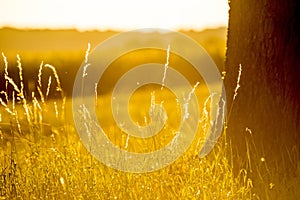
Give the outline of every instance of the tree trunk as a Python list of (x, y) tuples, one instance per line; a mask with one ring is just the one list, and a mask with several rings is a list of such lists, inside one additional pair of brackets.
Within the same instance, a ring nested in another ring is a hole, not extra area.
[[(265, 162), (270, 166), (275, 166), (283, 173), (295, 171), (300, 149), (299, 146), (300, 87), (300, 3), (298, 0), (287, 0), (283, 1), (275, 0), (262, 0), (258, 1), (244, 0), (231, 0), (230, 3), (228, 37), (227, 44), (226, 62), (225, 66), (226, 72), (225, 84), (229, 108), (232, 103), (232, 108), (228, 110), (228, 123), (227, 134), (233, 143), (234, 155), (233, 159), (236, 164), (248, 167), (252, 172), (259, 170), (259, 162)], [(240, 79), (240, 87), (236, 98), (233, 102), (233, 96), (237, 83), (238, 73), (240, 63), (242, 67), (242, 73)]]

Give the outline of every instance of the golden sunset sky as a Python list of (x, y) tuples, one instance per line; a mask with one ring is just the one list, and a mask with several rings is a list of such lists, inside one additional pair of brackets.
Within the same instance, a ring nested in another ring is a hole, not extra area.
[(199, 30), (221, 26), (226, 26), (228, 18), (228, 0), (133, 0), (65, 0), (0, 0), (0, 28), (5, 26), (22, 28), (48, 28), (52, 29), (59, 28), (75, 28), (80, 30), (97, 29), (105, 29), (128, 30), (140, 28), (154, 28), (177, 29), (192, 29)]

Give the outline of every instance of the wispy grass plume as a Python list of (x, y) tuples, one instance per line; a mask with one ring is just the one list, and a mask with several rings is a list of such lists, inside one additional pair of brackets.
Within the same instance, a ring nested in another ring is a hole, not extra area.
[(164, 70), (163, 74), (162, 83), (161, 90), (163, 89), (165, 85), (165, 81), (167, 74), (167, 70), (169, 66), (170, 51), (170, 45), (169, 43), (167, 50), (166, 62), (164, 66)]
[(236, 87), (234, 91), (233, 101), (234, 101), (238, 93), (238, 89), (240, 88), (240, 80), (242, 72), (242, 66), (240, 63), (239, 68), (238, 76), (237, 80)]
[(189, 107), (189, 103), (191, 99), (191, 95), (193, 94), (200, 83), (201, 82), (197, 82), (193, 87), (193, 88), (189, 93), (187, 98), (184, 103), (183, 108), (184, 106), (184, 115), (183, 120), (185, 120), (189, 117), (189, 113), (188, 109)]

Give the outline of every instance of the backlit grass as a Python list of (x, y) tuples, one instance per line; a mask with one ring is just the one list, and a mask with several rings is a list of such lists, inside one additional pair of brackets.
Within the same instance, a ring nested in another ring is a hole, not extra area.
[[(42, 63), (40, 72), (37, 78), (37, 93), (32, 93), (30, 98), (26, 98), (22, 86), (22, 67), (20, 57), (18, 60), (19, 80), (11, 79), (8, 73), (5, 74), (6, 90), (1, 92), (0, 123), (0, 198), (5, 199), (260, 199), (258, 194), (253, 189), (256, 183), (247, 176), (252, 166), (249, 157), (248, 168), (240, 168), (238, 174), (233, 174), (232, 147), (226, 136), (226, 129), (213, 150), (207, 157), (200, 159), (197, 154), (200, 148), (197, 140), (185, 154), (172, 164), (158, 171), (141, 174), (126, 173), (109, 168), (92, 157), (82, 144), (74, 127), (72, 120), (71, 100), (64, 96), (57, 72), (53, 66)], [(276, 185), (278, 177), (270, 166), (267, 173), (272, 174), (273, 180), (266, 182), (262, 191), (279, 195), (282, 190), (276, 189), (284, 186)], [(51, 86), (57, 88), (54, 92), (60, 95), (59, 99), (47, 100)], [(44, 66), (52, 70), (53, 75), (45, 80), (41, 79)], [(109, 135), (117, 135), (117, 127), (106, 127)], [(120, 135), (116, 142), (120, 147), (124, 148), (125, 143)], [(107, 96), (97, 96), (99, 102), (106, 101)], [(201, 131), (207, 121), (200, 125), (200, 135), (197, 139), (201, 140)], [(269, 167), (266, 161), (258, 155), (263, 165)], [(133, 111), (138, 119), (139, 112), (133, 106)], [(43, 90), (42, 84), (46, 84), (46, 90)], [(261, 174), (263, 181), (266, 174)], [(138, 151), (137, 146), (131, 149)], [(249, 148), (251, 147), (251, 141), (249, 141)], [(7, 70), (7, 62), (4, 62)]]

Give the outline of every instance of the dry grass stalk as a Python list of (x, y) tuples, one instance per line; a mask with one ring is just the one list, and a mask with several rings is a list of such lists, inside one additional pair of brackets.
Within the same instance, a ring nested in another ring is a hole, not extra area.
[(62, 92), (62, 89), (60, 80), (57, 72), (55, 67), (49, 64), (45, 64), (44, 66), (51, 69), (54, 75), (55, 79), (57, 83), (56, 91)]

